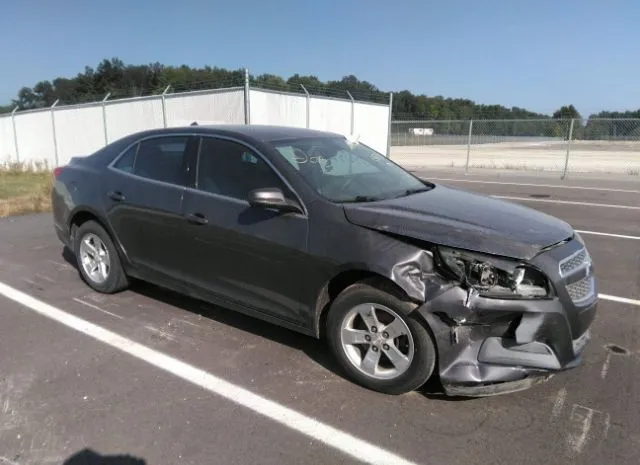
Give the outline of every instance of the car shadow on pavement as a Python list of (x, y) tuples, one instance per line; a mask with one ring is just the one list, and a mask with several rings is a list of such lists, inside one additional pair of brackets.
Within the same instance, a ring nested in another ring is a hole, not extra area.
[[(217, 322), (255, 335), (292, 348), (301, 351), (310, 358), (323, 367), (341, 378), (350, 382), (331, 355), (324, 339), (319, 340), (238, 312), (203, 301), (145, 282), (133, 279), (130, 284), (130, 291), (146, 297), (189, 312)], [(471, 399), (466, 397), (456, 398), (444, 396), (442, 387), (438, 379), (433, 378), (417, 391), (429, 399), (450, 401), (467, 400)], [(64, 247), (62, 255), (63, 259), (77, 270), (77, 264), (73, 253)]]
[[(326, 369), (343, 378), (338, 365), (332, 358), (324, 340), (319, 340), (238, 312), (187, 296), (143, 281), (132, 279), (130, 285), (129, 291), (174, 307), (180, 308), (189, 312), (217, 322), (255, 335), (301, 351)], [(73, 253), (64, 247), (62, 254), (62, 258), (77, 270), (77, 264)]]
[(62, 465), (147, 465), (147, 461), (130, 455), (121, 455), (105, 456), (97, 453), (89, 449), (85, 449), (78, 452), (64, 461)]
[(333, 361), (323, 340), (319, 340), (247, 315), (222, 307), (202, 301), (141, 281), (133, 281), (130, 290), (151, 299), (160, 301), (166, 304), (183, 309), (197, 315), (257, 336), (301, 351), (325, 368), (339, 375), (339, 367)]

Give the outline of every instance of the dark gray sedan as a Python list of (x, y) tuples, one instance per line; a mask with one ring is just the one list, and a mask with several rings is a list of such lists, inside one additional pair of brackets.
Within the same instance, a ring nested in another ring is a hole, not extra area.
[(223, 125), (150, 130), (130, 135), (56, 170), (52, 198), (56, 235), (75, 254), (82, 279), (97, 292), (114, 293), (127, 288), (131, 276), (325, 340), (349, 379), (375, 390), (395, 395), (416, 389), (435, 375), (447, 394), (478, 396), (523, 389), (555, 373), (579, 365), (598, 301), (591, 260), (582, 240), (567, 223), (528, 208), (421, 180), (370, 148), (342, 135), (288, 127)]

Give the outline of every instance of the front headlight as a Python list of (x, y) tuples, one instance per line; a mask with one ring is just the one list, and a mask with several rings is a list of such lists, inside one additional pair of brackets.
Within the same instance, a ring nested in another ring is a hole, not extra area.
[(540, 271), (528, 265), (513, 260), (501, 259), (481, 254), (442, 247), (438, 251), (439, 264), (443, 269), (451, 274), (465, 287), (476, 290), (481, 296), (497, 298), (526, 298), (531, 299), (548, 297), (550, 293), (550, 287), (547, 279)]

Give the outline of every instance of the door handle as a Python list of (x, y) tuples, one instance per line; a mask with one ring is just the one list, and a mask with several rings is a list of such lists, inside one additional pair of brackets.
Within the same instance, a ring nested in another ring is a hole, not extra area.
[(186, 215), (186, 218), (188, 222), (193, 224), (200, 225), (206, 225), (208, 222), (207, 218), (203, 215), (199, 213), (191, 213)]
[(118, 202), (123, 201), (125, 200), (125, 196), (120, 192), (118, 191), (108, 192), (107, 196), (111, 199)]

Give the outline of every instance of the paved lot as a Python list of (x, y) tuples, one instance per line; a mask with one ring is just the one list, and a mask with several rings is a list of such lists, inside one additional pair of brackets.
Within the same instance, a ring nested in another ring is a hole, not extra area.
[[(472, 144), (469, 150), (465, 142), (458, 145), (401, 145), (391, 147), (391, 157), (402, 164), (442, 169), (446, 167), (464, 167), (467, 162), (467, 155), (469, 151), (469, 167), (473, 169), (505, 169), (515, 171), (551, 171), (562, 172), (566, 163), (567, 145), (566, 141), (538, 141), (536, 142), (505, 142)], [(609, 173), (627, 175), (636, 177), (640, 176), (640, 145), (638, 141), (624, 142), (590, 141), (572, 141), (568, 168), (571, 173)]]
[[(341, 378), (321, 343), (289, 331), (142, 284), (113, 297), (94, 294), (82, 283), (54, 235), (50, 215), (37, 215), (0, 221), (0, 282), (146, 347), (180, 360), (339, 430), (336, 442), (353, 436), (415, 463), (442, 465), (486, 463), (517, 464), (634, 464), (640, 463), (640, 306), (602, 299), (584, 365), (527, 391), (490, 398), (464, 400), (444, 399), (429, 389), (403, 396), (384, 396), (363, 389)], [(149, 465), (276, 463), (280, 464), (359, 463), (354, 458), (318, 440), (322, 425), (304, 434), (223, 397), (0, 296), (0, 464), (36, 465), (61, 464), (85, 448), (106, 456), (129, 454)], [(516, 197), (524, 204), (561, 217), (580, 230), (640, 237), (640, 211), (615, 206), (640, 207), (640, 183), (600, 182), (585, 185), (574, 179), (556, 187), (521, 184), (560, 184), (547, 178), (459, 176), (429, 172), (432, 177), (447, 179), (444, 183), (493, 195)], [(592, 254), (602, 294), (640, 300), (640, 240), (587, 233), (583, 235)], [(543, 203), (536, 200), (606, 204), (610, 207), (561, 203)], [(570, 188), (566, 186), (626, 190), (631, 192)], [(113, 459), (109, 465), (125, 465), (131, 462)], [(605, 348), (615, 343), (624, 354)]]

